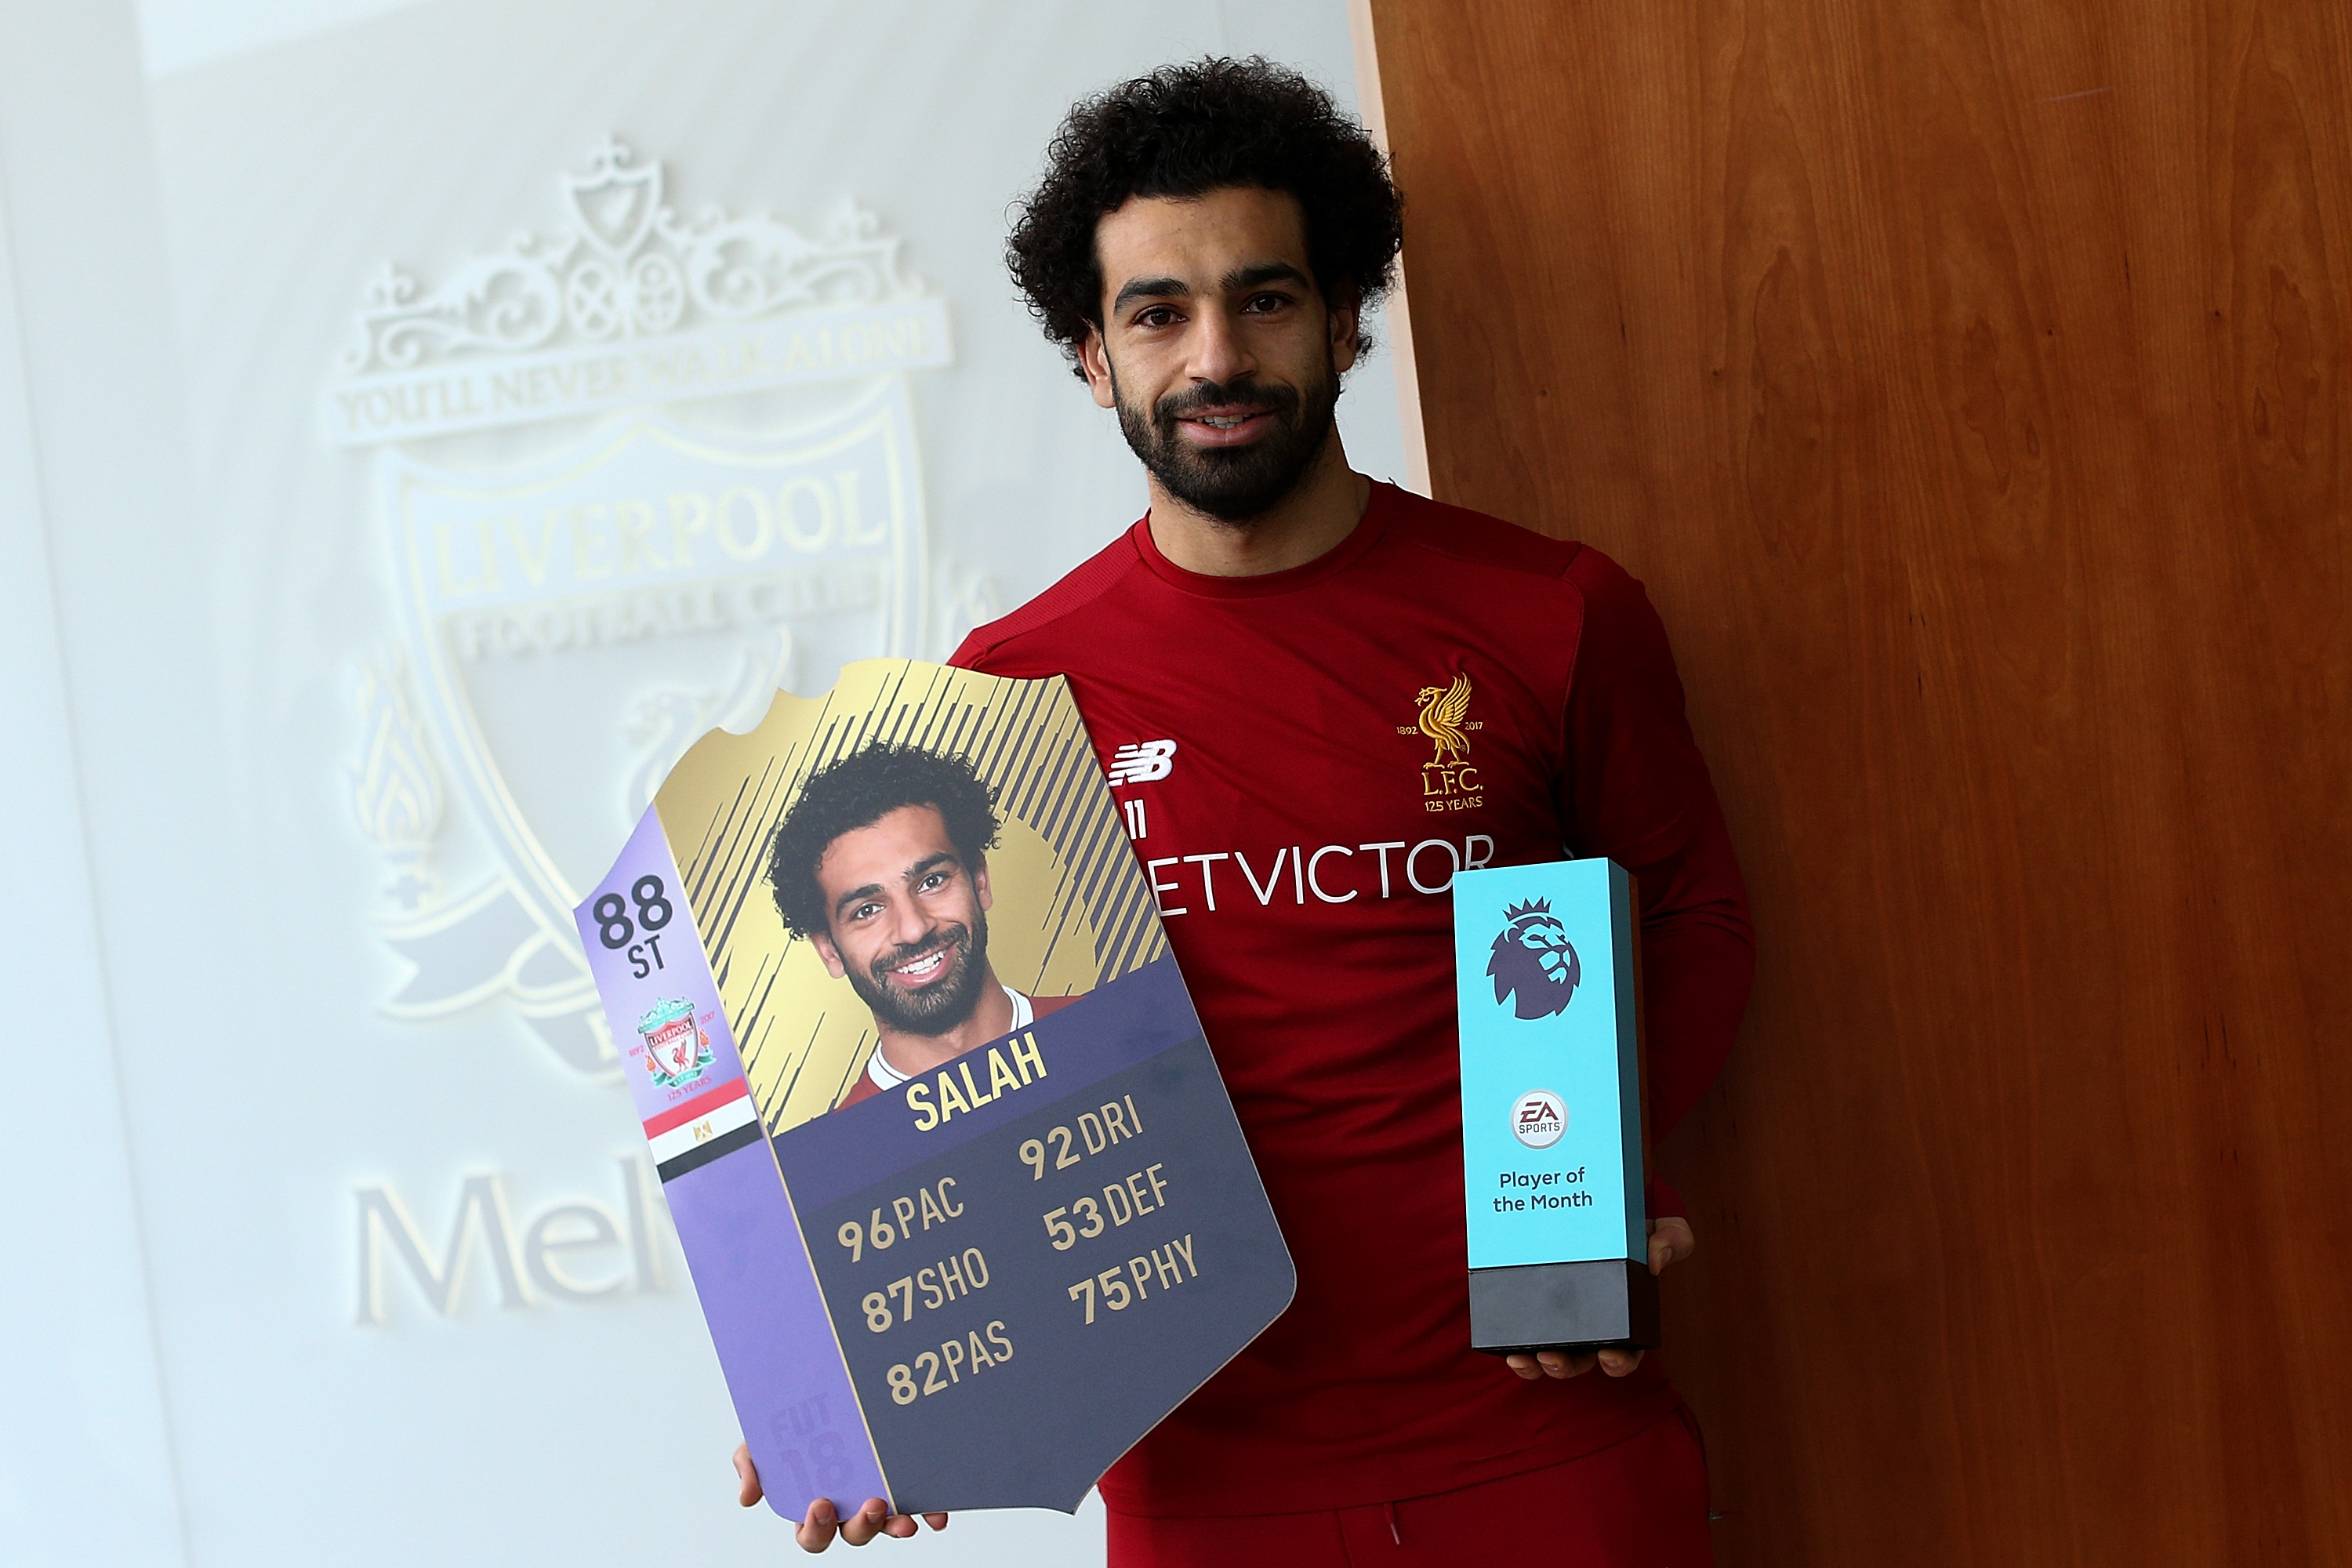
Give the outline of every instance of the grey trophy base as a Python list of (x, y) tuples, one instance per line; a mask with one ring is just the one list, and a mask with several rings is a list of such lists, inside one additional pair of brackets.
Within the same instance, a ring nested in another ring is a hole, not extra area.
[(1644, 1264), (1615, 1259), (1475, 1269), (1469, 1271), (1473, 1348), (1498, 1354), (1546, 1349), (1586, 1350), (1608, 1347), (1656, 1348), (1660, 1342), (1656, 1281)]

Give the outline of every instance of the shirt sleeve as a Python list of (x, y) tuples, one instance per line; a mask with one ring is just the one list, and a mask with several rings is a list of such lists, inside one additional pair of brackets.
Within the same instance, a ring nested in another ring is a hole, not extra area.
[[(1685, 716), (1684, 693), (1663, 626), (1640, 584), (1605, 556), (1587, 548), (1567, 574), (1585, 599), (1583, 622), (1564, 708), (1560, 805), (1573, 854), (1612, 858), (1635, 877), (1640, 906), (1652, 1135), (1663, 1139), (1699, 1100), (1728, 1056), (1747, 1002), (1753, 972), (1753, 938), (1745, 889), (1708, 773)], [(1663, 1180), (1653, 1186), (1653, 1215), (1683, 1213), (1680, 1198)]]

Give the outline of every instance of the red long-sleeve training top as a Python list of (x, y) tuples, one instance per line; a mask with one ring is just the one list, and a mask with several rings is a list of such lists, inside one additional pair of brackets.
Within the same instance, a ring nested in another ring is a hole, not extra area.
[[(1653, 1135), (1673, 1128), (1720, 1068), (1745, 1005), (1753, 960), (1745, 895), (1662, 627), (1639, 584), (1600, 552), (1377, 484), (1363, 519), (1342, 544), (1304, 567), (1254, 578), (1202, 577), (1167, 562), (1142, 521), (1024, 608), (971, 635), (953, 662), (999, 676), (1066, 675), (1159, 900), (1166, 928), (1294, 1256), (1300, 1285), (1291, 1310), (1117, 1465), (1101, 1484), (1110, 1507), (1139, 1514), (1236, 1514), (1356, 1506), (1452, 1489), (1597, 1450), (1670, 1412), (1676, 1399), (1655, 1356), (1629, 1377), (1523, 1382), (1469, 1343), (1449, 879), (1458, 867), (1607, 855), (1634, 872), (1641, 889)], [(1470, 685), (1465, 722), (1450, 751), (1419, 725), (1422, 710), (1461, 678)], [(1659, 1212), (1680, 1212), (1670, 1191), (1653, 1188)]]

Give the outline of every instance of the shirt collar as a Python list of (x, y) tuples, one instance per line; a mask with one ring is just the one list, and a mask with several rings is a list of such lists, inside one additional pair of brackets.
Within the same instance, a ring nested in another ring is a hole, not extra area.
[[(900, 1074), (887, 1063), (878, 1045), (868, 1058), (866, 1075), (878, 1089), (894, 1089), (912, 1080), (910, 1075)], [(1009, 1034), (1026, 1027), (1034, 1022), (1034, 1011), (1030, 996), (1003, 986), (999, 985), (1011, 1004), (1013, 1017)]]
[(1131, 527), (1129, 537), (1148, 569), (1161, 580), (1182, 592), (1204, 597), (1238, 598), (1275, 595), (1307, 588), (1341, 572), (1369, 552), (1383, 535), (1397, 510), (1399, 492), (1393, 485), (1374, 480), (1363, 512), (1349, 533), (1324, 554), (1300, 565), (1279, 572), (1244, 576), (1223, 576), (1195, 573), (1170, 562), (1158, 549), (1151, 536), (1149, 513)]

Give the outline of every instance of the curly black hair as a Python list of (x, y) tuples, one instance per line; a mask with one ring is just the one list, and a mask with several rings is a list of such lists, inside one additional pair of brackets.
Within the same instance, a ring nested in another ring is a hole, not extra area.
[(969, 868), (977, 869), (986, 851), (996, 845), (1002, 825), (994, 808), (994, 794), (964, 757), (905, 744), (880, 744), (855, 752), (822, 768), (806, 781), (773, 834), (769, 858), (769, 878), (781, 919), (788, 931), (805, 937), (829, 933), (828, 912), (816, 872), (824, 853), (843, 835), (872, 825), (893, 811), (908, 805), (928, 805), (939, 810), (953, 849)]
[[(1290, 194), (1303, 207), (1311, 270), (1327, 300), (1353, 300), (1368, 312), (1393, 284), (1402, 236), (1402, 206), (1383, 157), (1360, 125), (1339, 110), (1327, 93), (1300, 74), (1255, 57), (1245, 59), (1211, 58), (1169, 67), (1118, 85), (1075, 105), (1048, 146), (1045, 177), (1022, 207), (1007, 242), (1007, 265), (1045, 331), (1077, 364), (1076, 351), (1090, 328), (1100, 327), (1102, 284), (1095, 243), (1097, 222), (1132, 196), (1191, 198), (1222, 187), (1252, 186)], [(1372, 346), (1359, 324), (1358, 353)]]

